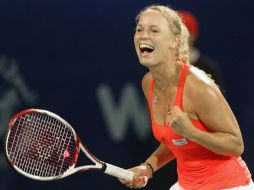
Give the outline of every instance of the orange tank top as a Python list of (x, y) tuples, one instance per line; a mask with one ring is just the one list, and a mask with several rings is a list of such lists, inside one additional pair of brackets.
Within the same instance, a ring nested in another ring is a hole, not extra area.
[[(154, 86), (154, 79), (151, 85), (149, 97), (149, 106), (153, 133), (155, 137), (160, 143), (164, 143), (174, 154), (177, 160), (178, 183), (186, 190), (216, 190), (236, 187), (238, 186), (247, 185), (250, 181), (251, 175), (245, 163), (240, 157), (226, 156), (220, 155), (213, 152), (196, 143), (190, 141), (182, 136), (177, 134), (170, 128), (169, 124), (163, 125), (156, 123), (153, 117), (153, 108), (152, 101)], [(181, 65), (181, 70), (176, 97), (174, 105), (176, 105), (183, 110), (183, 93), (186, 76), (189, 70), (190, 66), (183, 63)], [(207, 127), (199, 120), (195, 120), (191, 119), (193, 126), (203, 131), (209, 131)]]

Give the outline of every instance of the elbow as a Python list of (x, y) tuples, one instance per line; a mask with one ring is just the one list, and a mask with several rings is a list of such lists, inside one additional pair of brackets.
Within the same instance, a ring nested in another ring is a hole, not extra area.
[(239, 157), (243, 154), (244, 150), (244, 143), (242, 142), (237, 143), (234, 147), (233, 154), (233, 156), (238, 157)]
[(231, 140), (232, 144), (230, 145), (231, 149), (231, 152), (232, 156), (239, 157), (243, 154), (244, 150), (244, 143), (241, 135), (238, 135), (236, 134), (231, 136)]
[(238, 156), (241, 156), (243, 154), (244, 150), (244, 144), (242, 142), (242, 144), (239, 148), (238, 152)]

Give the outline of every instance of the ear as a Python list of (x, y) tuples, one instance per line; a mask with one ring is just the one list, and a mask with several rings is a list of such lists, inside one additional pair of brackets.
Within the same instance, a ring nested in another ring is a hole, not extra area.
[(174, 49), (178, 46), (179, 42), (180, 41), (179, 36), (175, 36), (171, 41), (171, 48)]

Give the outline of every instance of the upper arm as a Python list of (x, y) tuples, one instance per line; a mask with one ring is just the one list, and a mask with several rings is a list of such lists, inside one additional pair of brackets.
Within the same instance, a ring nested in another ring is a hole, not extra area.
[(235, 136), (242, 138), (240, 130), (236, 119), (229, 105), (217, 86), (213, 83), (208, 83), (202, 80), (195, 77), (196, 76), (191, 76), (187, 86), (189, 97), (189, 107), (208, 128), (211, 132), (218, 132), (229, 133)]

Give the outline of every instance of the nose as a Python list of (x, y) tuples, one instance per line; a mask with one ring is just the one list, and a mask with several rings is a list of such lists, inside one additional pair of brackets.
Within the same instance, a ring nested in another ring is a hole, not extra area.
[(149, 33), (146, 31), (144, 30), (140, 32), (139, 37), (142, 39), (148, 39), (149, 37)]

